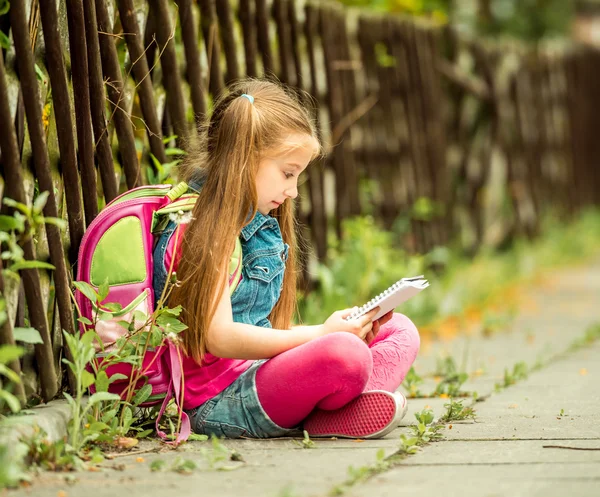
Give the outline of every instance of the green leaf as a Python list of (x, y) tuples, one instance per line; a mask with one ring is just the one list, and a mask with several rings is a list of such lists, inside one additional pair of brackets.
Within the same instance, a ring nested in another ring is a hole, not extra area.
[(12, 361), (20, 358), (25, 352), (25, 348), (15, 345), (10, 345), (8, 344), (0, 346), (0, 364), (6, 364)]
[(93, 384), (94, 384), (95, 379), (93, 374), (86, 370), (83, 370), (82, 373), (81, 380), (82, 384), (82, 388), (86, 389)]
[[(0, 29), (0, 47), (4, 49), (9, 50), (11, 45), (9, 37), (2, 31)], [(2, 15), (1, 12), (0, 15)]]
[(91, 321), (87, 318), (82, 316), (76, 320), (86, 325), (90, 325), (89, 326), (93, 325), (92, 321)]
[[(148, 437), (150, 435), (155, 431), (152, 429), (146, 429), (136, 434), (135, 437), (139, 439)], [(190, 436), (193, 435), (192, 433)]]
[(38, 214), (42, 212), (44, 207), (46, 204), (48, 199), (49, 193), (48, 191), (43, 191), (38, 195), (33, 204), (33, 212)]
[(67, 392), (63, 392), (64, 397), (66, 398), (70, 406), (75, 406), (75, 401), (72, 396), (68, 393)]
[(67, 221), (63, 219), (52, 217), (45, 217), (44, 216), (43, 221), (45, 224), (49, 224), (57, 226), (62, 231), (66, 230), (67, 226)]
[(0, 399), (4, 400), (13, 413), (19, 412), (20, 408), (20, 403), (17, 397), (10, 393), (4, 390), (0, 389)]
[(163, 137), (163, 144), (167, 144), (172, 141), (177, 139), (178, 137), (178, 136), (174, 134), (166, 137)]
[(127, 380), (128, 378), (129, 377), (125, 375), (120, 373), (114, 373), (116, 374), (112, 374), (109, 379), (109, 384), (111, 384), (116, 381), (121, 380)]
[(173, 147), (165, 149), (165, 155), (170, 156), (181, 155), (185, 155), (186, 153), (185, 151), (179, 148)]
[(46, 77), (40, 66), (36, 63), (35, 66), (35, 70), (37, 78), (39, 81), (45, 83), (46, 81)]
[(77, 290), (79, 291), (89, 300), (93, 303), (97, 303), (98, 299), (98, 294), (94, 288), (89, 284), (85, 282), (81, 281), (76, 281), (73, 283)]
[(97, 392), (90, 397), (87, 406), (90, 407), (98, 403), (106, 401), (116, 401), (121, 399), (119, 395), (107, 392)]
[(146, 384), (136, 392), (135, 396), (132, 400), (132, 404), (136, 407), (146, 401), (150, 396), (152, 392), (152, 387), (150, 384)]
[(0, 364), (0, 375), (4, 375), (6, 377), (11, 381), (15, 383), (20, 383), (20, 379), (18, 375), (12, 370), (5, 365), (4, 364)]
[(10, 8), (10, 2), (7, 0), (0, 0), (0, 15), (4, 15), (4, 14), (8, 13), (8, 12)]
[(188, 440), (191, 441), (207, 441), (209, 437), (207, 435), (203, 434), (200, 434), (192, 433), (188, 436)]
[(104, 371), (99, 371), (96, 377), (95, 386), (97, 392), (108, 392), (109, 380), (107, 373)]
[(133, 420), (133, 413), (130, 407), (125, 407), (124, 409), (123, 422), (123, 430), (124, 428), (123, 434), (125, 435), (129, 429), (130, 426)]
[(24, 224), (21, 220), (11, 216), (4, 215), (0, 215), (0, 230), (5, 232), (16, 231), (24, 231)]
[(108, 295), (110, 288), (108, 281), (108, 279), (107, 279), (99, 286), (98, 290), (98, 294), (99, 296), (98, 301), (101, 302), (105, 300)]
[(49, 263), (41, 261), (24, 260), (26, 261), (20, 261), (13, 264), (8, 268), (12, 271), (17, 271), (29, 269), (45, 269), (54, 270), (55, 266)]
[(114, 313), (119, 312), (122, 310), (122, 306), (120, 303), (114, 302), (112, 303), (107, 303), (102, 305), (103, 308), (110, 312)]
[(13, 335), (15, 340), (31, 344), (42, 344), (43, 342), (40, 333), (36, 329), (31, 327), (27, 328), (20, 327), (16, 327), (13, 331)]
[(103, 423), (107, 423), (113, 419), (116, 415), (118, 410), (116, 409), (111, 409), (102, 415), (101, 420)]
[(106, 430), (108, 430), (111, 428), (104, 422), (98, 422), (98, 421), (91, 424), (87, 431), (92, 432), (102, 432)]

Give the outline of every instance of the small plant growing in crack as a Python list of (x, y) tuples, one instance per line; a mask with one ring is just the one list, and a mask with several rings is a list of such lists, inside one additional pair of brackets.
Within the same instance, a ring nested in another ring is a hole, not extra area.
[(463, 400), (455, 401), (451, 399), (449, 403), (444, 404), (446, 411), (439, 420), (440, 422), (444, 423), (456, 421), (461, 421), (471, 419), (474, 421), (476, 420), (476, 411), (471, 407), (463, 406)]
[(418, 387), (423, 381), (422, 377), (417, 374), (413, 366), (411, 366), (404, 380), (403, 385), (406, 389), (408, 393), (408, 397), (411, 398), (424, 397)]
[(295, 443), (305, 449), (317, 448), (316, 447), (315, 442), (311, 440), (309, 435), (307, 431), (303, 429), (303, 437), (302, 441), (300, 441), (294, 440)]
[(430, 409), (425, 409), (418, 413), (415, 413), (415, 417), (418, 423), (409, 427), (413, 432), (414, 438), (417, 439), (416, 445), (421, 446), (434, 441), (440, 440), (443, 436), (439, 431), (444, 427), (433, 423), (434, 419), (433, 411)]
[(529, 370), (527, 364), (522, 361), (515, 363), (511, 372), (508, 368), (505, 369), (504, 374), (503, 384), (496, 383), (495, 388), (496, 391), (499, 391), (503, 388), (513, 385), (518, 381), (523, 380), (527, 378), (529, 374)]

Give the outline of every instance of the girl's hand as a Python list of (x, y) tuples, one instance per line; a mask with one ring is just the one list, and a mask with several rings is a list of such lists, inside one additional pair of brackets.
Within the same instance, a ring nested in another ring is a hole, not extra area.
[(324, 335), (335, 332), (348, 332), (353, 334), (364, 340), (371, 330), (373, 326), (372, 319), (379, 310), (379, 307), (373, 309), (366, 314), (355, 320), (350, 320), (348, 322), (345, 318), (351, 314), (357, 307), (334, 312), (325, 322), (321, 327), (321, 334)]
[(393, 314), (393, 310), (392, 310), (375, 321), (373, 323), (372, 329), (368, 332), (365, 338), (365, 343), (369, 344), (375, 339), (379, 331), (380, 327), (386, 323), (392, 318)]

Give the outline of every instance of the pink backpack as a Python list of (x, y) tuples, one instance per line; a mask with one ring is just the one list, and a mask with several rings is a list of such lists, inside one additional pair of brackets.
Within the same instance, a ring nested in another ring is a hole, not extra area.
[[(188, 186), (185, 182), (177, 185), (156, 185), (139, 187), (124, 193), (108, 204), (89, 226), (81, 242), (78, 257), (77, 281), (85, 282), (97, 289), (108, 281), (108, 294), (99, 308), (78, 289), (74, 294), (82, 316), (92, 322), (99, 311), (108, 310), (113, 316), (109, 319), (96, 321), (96, 332), (104, 344), (97, 347), (96, 360), (100, 363), (119, 338), (126, 335), (128, 331), (123, 322), (130, 322), (137, 310), (148, 316), (154, 312), (153, 267), (153, 253), (157, 234), (163, 230), (171, 213), (191, 210), (195, 204), (198, 194), (187, 194)], [(107, 367), (108, 378), (116, 374), (122, 375), (110, 384), (109, 391), (124, 396), (130, 388), (131, 377), (135, 374), (140, 378), (135, 385), (134, 392), (148, 383), (152, 388), (151, 395), (139, 405), (146, 408), (163, 402), (156, 422), (157, 433), (164, 439), (167, 435), (159, 429), (159, 422), (171, 398), (175, 399), (182, 421), (175, 443), (186, 440), (191, 431), (190, 422), (187, 415), (183, 412), (181, 359), (176, 346), (169, 340), (165, 340), (158, 346), (148, 348), (143, 357), (141, 369), (135, 371), (130, 363), (118, 363)], [(241, 278), (241, 246), (239, 239), (230, 262), (230, 289), (235, 289)], [(92, 326), (80, 323), (82, 334)], [(107, 309), (105, 303), (118, 304)]]

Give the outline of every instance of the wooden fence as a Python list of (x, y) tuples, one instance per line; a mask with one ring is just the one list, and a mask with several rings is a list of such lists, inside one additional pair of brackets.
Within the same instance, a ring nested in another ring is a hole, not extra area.
[(466, 39), (451, 28), (418, 20), (348, 11), (333, 3), (296, 0), (12, 0), (9, 12), (0, 18), (0, 29), (9, 36), (0, 56), (1, 196), (31, 204), (39, 191), (52, 191), (43, 214), (68, 219), (67, 235), (51, 225), (24, 246), (25, 258), (47, 260), (56, 266), (56, 271), (24, 270), (20, 284), (0, 279), (0, 290), (7, 300), (9, 318), (0, 331), (0, 343), (13, 343), (12, 327), (28, 323), (40, 332), (44, 342), (13, 369), (25, 371), (25, 393), (51, 400), (61, 386), (62, 329), (75, 332), (69, 288), (82, 234), (102, 206), (121, 192), (149, 181), (150, 153), (163, 165), (173, 159), (167, 152), (193, 136), (214, 97), (226, 89), (226, 84), (244, 75), (273, 77), (312, 94), (318, 103), (315, 115), (329, 156), (309, 169), (298, 207), (319, 259), (326, 258), (327, 233), (332, 227), (340, 234), (342, 220), (370, 211), (390, 229), (401, 215), (411, 223), (405, 247), (422, 252), (460, 236), (466, 250), (474, 251), (484, 243), (496, 244), (516, 234), (536, 235), (541, 214), (551, 208), (566, 217), (600, 201), (600, 176), (594, 162), (600, 154), (600, 141), (593, 134), (599, 127), (600, 54), (592, 48), (550, 45), (531, 46)]

